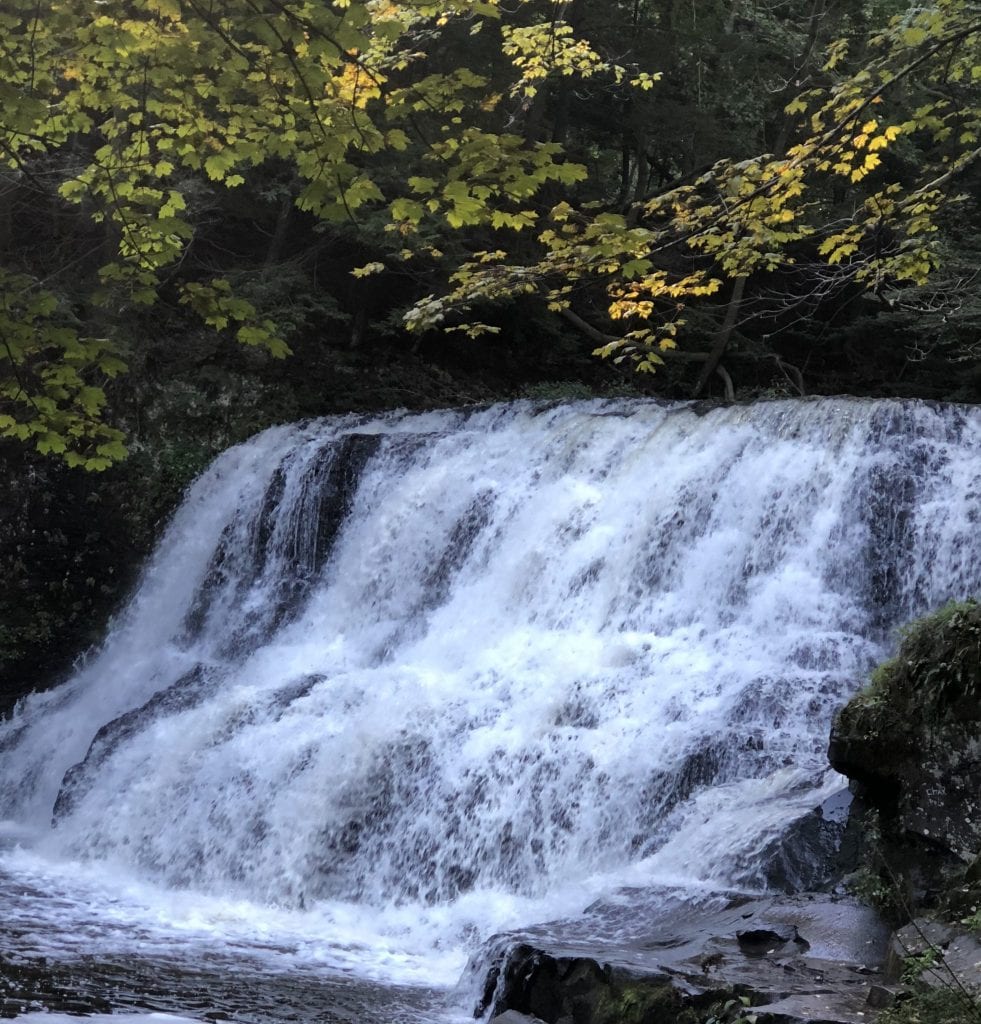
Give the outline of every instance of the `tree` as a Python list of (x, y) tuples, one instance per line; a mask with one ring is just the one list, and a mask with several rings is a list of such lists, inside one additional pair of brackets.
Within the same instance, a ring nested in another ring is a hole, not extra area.
[[(775, 151), (743, 159), (726, 158), (647, 194), (643, 174), (625, 213), (608, 204), (582, 205), (563, 200), (551, 208), (536, 259), (517, 264), (500, 251), (481, 254), (457, 270), (450, 293), (419, 304), (409, 326), (427, 327), (467, 311), (477, 299), (500, 301), (524, 294), (536, 295), (599, 343), (597, 354), (653, 371), (676, 348), (692, 310), (707, 304), (721, 312), (716, 336), (694, 389), (699, 393), (725, 351), (740, 313), (752, 295), (752, 317), (776, 317), (789, 310), (804, 310), (848, 289), (862, 289), (890, 303), (911, 287), (922, 287), (941, 262), (940, 225), (950, 206), (969, 198), (957, 188), (981, 157), (981, 64), (977, 60), (981, 5), (965, 0), (939, 0), (931, 6), (912, 8), (893, 17), (863, 45), (860, 59), (849, 63), (849, 39), (833, 41), (817, 74), (821, 83), (788, 100), (784, 112), (795, 122), (779, 133)], [(605, 319), (602, 330), (575, 307), (595, 309), (597, 292), (604, 295)], [(803, 34), (802, 79), (817, 38), (816, 23)]]
[[(584, 177), (583, 168), (565, 161), (559, 145), (501, 127), (533, 99), (538, 81), (549, 74), (610, 77), (648, 89), (651, 78), (608, 63), (574, 33), (564, 18), (567, 3), (521, 1), (506, 20), (496, 0), (439, 0), (398, 4), (384, 0), (148, 0), (96, 6), (76, 0), (15, 0), (0, 13), (0, 158), (6, 166), (7, 234), (11, 193), (29, 189), (59, 217), (73, 209), (91, 224), (86, 243), (99, 260), (94, 272), (26, 245), (0, 269), (0, 435), (32, 441), (41, 452), (60, 453), (69, 464), (101, 469), (124, 454), (121, 432), (102, 421), (106, 382), (125, 369), (126, 340), (116, 326), (129, 309), (155, 304), (163, 291), (173, 294), (208, 325), (280, 357), (289, 351), (275, 320), (224, 277), (186, 273), (185, 264), (199, 237), (202, 212), (215, 192), (244, 189), (263, 167), (287, 166), (296, 207), (323, 221), (355, 220), (362, 211), (385, 209), (403, 261), (426, 249), (414, 228), (425, 216), (452, 227), (522, 230), (537, 219), (528, 202), (547, 182), (570, 184)], [(492, 51), (511, 76), (503, 93), (488, 95), (489, 78), (460, 63), (437, 68), (428, 55), (482, 32), (495, 38)], [(420, 172), (399, 178), (390, 173), (399, 162)], [(364, 277), (384, 267), (373, 261), (356, 272)]]
[[(267, 273), (296, 223), (352, 225), (363, 284), (416, 274), (405, 326), (481, 333), (501, 325), (481, 322), (476, 307), (526, 296), (594, 340), (597, 353), (650, 371), (667, 359), (687, 332), (715, 332), (695, 388), (701, 390), (738, 330), (751, 318), (773, 334), (838, 293), (865, 291), (887, 302), (908, 304), (940, 263), (945, 217), (978, 157), (979, 69), (974, 59), (981, 14), (972, 0), (944, 0), (908, 10), (899, 0), (744, 0), (687, 5), (674, 0), (521, 0), (504, 8), (495, 0), (223, 0), (148, 0), (91, 6), (78, 0), (12, 0), (0, 14), (0, 242), (0, 436), (18, 437), (75, 465), (101, 469), (124, 453), (122, 433), (104, 420), (107, 388), (136, 346), (133, 311), (177, 305), (204, 325), (278, 357), (288, 353), (288, 334)], [(248, 288), (217, 253), (225, 217), (238, 196), (247, 219), (258, 200), (277, 209), (256, 287)]]

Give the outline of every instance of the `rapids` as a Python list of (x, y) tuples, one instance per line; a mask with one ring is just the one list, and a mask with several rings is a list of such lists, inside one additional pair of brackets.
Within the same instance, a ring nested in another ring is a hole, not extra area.
[(895, 626), (942, 603), (980, 590), (981, 410), (913, 402), (826, 399), (715, 408), (626, 401), (511, 405), (441, 413), (339, 418), (275, 428), (223, 454), (189, 490), (127, 606), (104, 643), (61, 688), (27, 698), (0, 727), (0, 816), (9, 822), (0, 867), (11, 912), (30, 922), (39, 956), (80, 956), (79, 919), (89, 921), (88, 943), (180, 945), (192, 934), (213, 949), (243, 945), (287, 971), (299, 963), (388, 985), (447, 989), (472, 949), (493, 930), (580, 911), (594, 896), (624, 885), (665, 885), (692, 892), (761, 886), (760, 853), (792, 821), (842, 785), (824, 759), (831, 716), (893, 643)]

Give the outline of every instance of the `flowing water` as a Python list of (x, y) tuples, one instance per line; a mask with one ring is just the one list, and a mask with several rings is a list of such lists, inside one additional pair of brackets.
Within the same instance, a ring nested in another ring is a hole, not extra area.
[(906, 402), (818, 400), (715, 409), (644, 402), (520, 403), (473, 411), (335, 419), (273, 429), (222, 455), (191, 489), (109, 638), (63, 687), (27, 699), (0, 729), (1, 941), (16, 956), (107, 971), (123, 962), (153, 964), (158, 992), (145, 1006), (193, 1016), (208, 1002), (164, 993), (166, 969), (233, 979), (260, 1017), (338, 1020), (437, 1022), (469, 1012), (468, 993), (452, 989), (469, 952), (493, 931), (578, 912), (598, 895), (626, 885), (669, 885), (675, 892), (762, 885), (760, 853), (788, 824), (841, 785), (824, 759), (831, 716), (894, 641), (894, 626), (945, 601), (980, 589), (981, 410)]

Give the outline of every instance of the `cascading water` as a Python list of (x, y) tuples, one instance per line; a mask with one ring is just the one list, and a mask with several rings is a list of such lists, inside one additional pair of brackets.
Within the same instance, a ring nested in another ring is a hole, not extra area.
[(981, 480), (981, 411), (916, 403), (821, 400), (714, 409), (626, 401), (502, 406), (476, 411), (338, 419), (271, 430), (222, 456), (189, 491), (129, 607), (104, 645), (63, 688), (28, 699), (0, 729), (0, 815), (31, 831), (33, 847), (6, 854), (6, 870), (44, 879), (66, 862), (110, 903), (111, 878), (169, 895), (163, 924), (184, 930), (195, 913), (221, 931), (279, 936), (278, 949), (314, 948), (346, 969), (401, 981), (445, 983), (474, 941), (498, 927), (576, 911), (605, 888), (657, 881), (683, 887), (760, 885), (760, 850), (837, 785), (824, 758), (831, 715), (888, 647), (894, 626), (947, 600), (981, 590), (981, 543), (976, 526)]

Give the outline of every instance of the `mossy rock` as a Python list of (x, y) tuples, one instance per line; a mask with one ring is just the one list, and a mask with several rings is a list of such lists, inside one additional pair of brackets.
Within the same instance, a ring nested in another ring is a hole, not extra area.
[(831, 765), (851, 779), (857, 792), (876, 813), (879, 832), (869, 844), (869, 865), (904, 893), (904, 899), (938, 907), (960, 905), (965, 901), (948, 899), (957, 886), (973, 892), (973, 883), (965, 884), (964, 870), (981, 852), (981, 606), (974, 599), (950, 604), (905, 628), (898, 654), (875, 670), (868, 686), (842, 709), (834, 723), (829, 750)]
[[(915, 621), (904, 629), (899, 653), (873, 670), (869, 684), (839, 712), (833, 730), (830, 755), (833, 764), (843, 761), (847, 767), (838, 769), (854, 778), (890, 774), (890, 750), (902, 757), (903, 749), (909, 742), (919, 746), (932, 732), (954, 730), (960, 735), (977, 733), (976, 723), (981, 722), (981, 604), (973, 600), (949, 603), (933, 614)], [(847, 769), (857, 767), (858, 777)]]
[(879, 666), (872, 675), (869, 687), (852, 702), (865, 707), (887, 706), (897, 715), (906, 710), (915, 711), (937, 721), (948, 719), (977, 722), (981, 717), (981, 607), (976, 600), (951, 602), (932, 614), (905, 626), (898, 655)]

